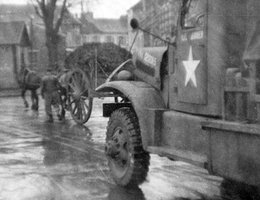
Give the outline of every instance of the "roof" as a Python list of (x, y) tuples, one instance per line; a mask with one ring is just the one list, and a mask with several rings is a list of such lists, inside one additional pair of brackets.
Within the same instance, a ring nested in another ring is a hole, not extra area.
[(11, 22), (0, 22), (0, 45), (5, 45), (16, 44), (28, 46), (30, 45), (29, 37), (25, 23), (20, 21), (15, 21)]
[(112, 33), (123, 33), (127, 32), (127, 25), (122, 23), (120, 20), (121, 19), (95, 19), (94, 22), (95, 26), (100, 30), (103, 32)]
[(102, 31), (97, 28), (94, 24), (95, 23), (90, 22), (87, 22), (83, 23), (83, 25), (81, 29), (81, 32), (84, 34), (91, 34), (95, 33), (95, 34), (99, 33), (103, 33)]
[(63, 24), (70, 24), (81, 25), (81, 21), (73, 16), (70, 12), (66, 12), (65, 16), (63, 20)]
[(127, 10), (143, 10), (143, 5), (142, 1), (140, 1), (134, 5), (130, 8)]
[(0, 21), (30, 21), (32, 17), (33, 18), (34, 22), (41, 22), (42, 24), (42, 20), (36, 15), (34, 7), (30, 5), (25, 5), (5, 4), (1, 4), (0, 9)]
[(127, 19), (125, 19), (122, 17), (119, 19), (112, 19), (100, 18), (88, 20), (84, 20), (83, 24), (82, 33), (88, 34), (99, 33), (127, 33)]
[[(0, 9), (0, 21), (24, 21), (29, 22), (31, 19), (32, 18), (34, 23), (37, 24), (43, 24), (43, 22), (41, 18), (36, 14), (35, 9), (32, 5), (29, 4), (25, 5), (5, 4), (1, 4)], [(63, 23), (68, 24), (76, 24), (80, 25), (82, 23), (74, 17), (69, 11), (65, 16), (63, 20), (64, 20)], [(59, 13), (61, 8), (59, 7), (57, 7), (58, 13)]]

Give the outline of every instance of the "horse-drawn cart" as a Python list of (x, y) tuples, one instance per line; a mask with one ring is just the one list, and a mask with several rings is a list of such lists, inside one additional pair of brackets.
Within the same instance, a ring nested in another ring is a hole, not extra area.
[[(97, 87), (98, 77), (98, 69), (105, 74), (104, 70), (96, 55), (89, 54), (85, 60), (84, 59), (84, 64), (74, 65), (71, 67), (69, 67), (60, 75), (59, 80), (62, 87), (61, 96), (63, 111), (63, 115), (65, 109), (69, 111), (74, 121), (79, 124), (83, 124), (87, 122), (91, 115), (93, 104), (93, 99), (96, 98), (109, 97), (113, 97), (117, 98), (119, 95), (109, 92), (96, 92), (95, 89)], [(125, 64), (127, 62), (124, 62), (118, 67), (108, 76), (106, 81), (110, 81), (116, 74)], [(125, 58), (121, 58), (118, 62), (120, 62)], [(122, 51), (120, 47), (117, 51)], [(107, 45), (102, 47), (107, 48)], [(126, 50), (123, 54), (126, 55)], [(112, 48), (118, 48), (117, 46)], [(130, 60), (126, 61), (129, 62)]]

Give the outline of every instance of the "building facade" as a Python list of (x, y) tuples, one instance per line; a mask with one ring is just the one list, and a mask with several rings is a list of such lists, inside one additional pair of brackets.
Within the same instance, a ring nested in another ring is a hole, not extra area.
[(29, 35), (25, 23), (20, 21), (15, 21), (11, 22), (0, 22), (0, 89), (11, 89), (19, 87), (18, 82), (18, 78), (21, 68), (29, 64), (29, 55), (28, 53), (30, 48), (30, 44)]
[(93, 14), (90, 12), (83, 14), (81, 18), (82, 26), (82, 42), (85, 43), (89, 43), (96, 42), (105, 43), (105, 42), (109, 43), (113, 43), (124, 48), (128, 48), (128, 40), (127, 21), (127, 17), (125, 16), (120, 17), (122, 18), (116, 19), (103, 19), (101, 18), (97, 19), (93, 18)]
[[(22, 21), (26, 24), (30, 38), (31, 42), (31, 46), (28, 51), (29, 57), (29, 67), (40, 73), (44, 73), (46, 69), (48, 58), (47, 50), (45, 40), (45, 29), (44, 24), (42, 20), (35, 12), (35, 8), (29, 4), (25, 5), (5, 4), (0, 5), (0, 22), (7, 22), (18, 21), (16, 20)], [(63, 22), (59, 31), (59, 56), (58, 54), (59, 59), (58, 64), (62, 66), (66, 55), (66, 49), (75, 48), (78, 46), (82, 45), (80, 32), (81, 28), (81, 22), (73, 17), (67, 10)], [(61, 8), (57, 8), (58, 10)]]
[[(152, 33), (166, 40), (170, 40), (174, 36), (177, 24), (178, 9), (180, 5), (181, 0), (142, 0), (128, 10), (128, 15), (129, 23), (132, 18), (138, 19), (140, 26), (147, 31)], [(143, 47), (147, 47), (166, 46), (167, 44), (161, 40), (152, 36), (152, 35), (146, 33), (140, 32), (137, 40), (139, 46)], [(130, 26), (128, 29), (129, 33), (129, 43), (132, 43), (136, 33), (132, 33), (132, 30)]]

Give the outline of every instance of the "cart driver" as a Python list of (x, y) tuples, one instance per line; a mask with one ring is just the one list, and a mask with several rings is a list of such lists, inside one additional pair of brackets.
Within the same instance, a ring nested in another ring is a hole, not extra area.
[(45, 101), (45, 110), (47, 117), (47, 122), (53, 122), (52, 107), (53, 106), (57, 115), (59, 120), (62, 120), (62, 118), (60, 114), (60, 97), (59, 93), (60, 85), (57, 77), (53, 74), (51, 69), (49, 68), (48, 67), (46, 75), (42, 78), (42, 82), (41, 93), (42, 97)]

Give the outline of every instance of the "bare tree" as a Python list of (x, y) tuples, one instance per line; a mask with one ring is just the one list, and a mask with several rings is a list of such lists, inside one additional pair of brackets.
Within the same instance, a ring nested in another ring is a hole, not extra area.
[(59, 32), (61, 26), (65, 15), (68, 10), (68, 7), (71, 7), (77, 5), (81, 5), (81, 12), (85, 11), (84, 10), (84, 6), (83, 5), (87, 6), (91, 6), (94, 2), (98, 2), (98, 0), (31, 0), (31, 1), (35, 8), (36, 13), (43, 21), (45, 26), (46, 46), (48, 50), (48, 64), (50, 68), (54, 68), (57, 65), (58, 57)]
[[(63, 21), (64, 16), (67, 8), (67, 0), (32, 0), (34, 6), (36, 11), (36, 14), (43, 20), (45, 27), (46, 45), (48, 52), (48, 64), (50, 68), (54, 68), (56, 66), (58, 59), (58, 52), (59, 34), (59, 30)], [(57, 8), (59, 4), (60, 9), (58, 9)], [(59, 13), (57, 13), (58, 11), (59, 10)]]

